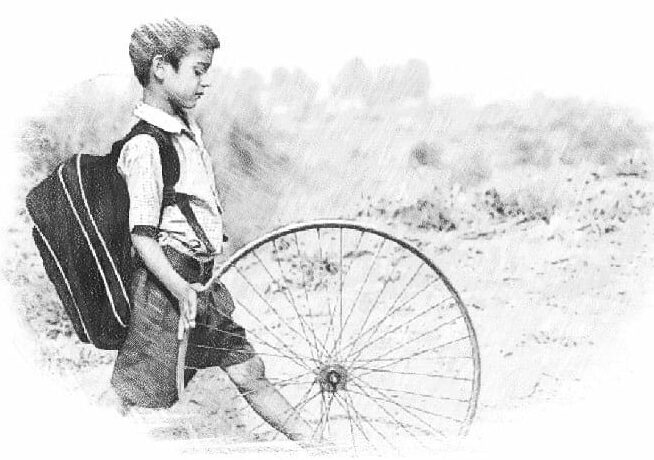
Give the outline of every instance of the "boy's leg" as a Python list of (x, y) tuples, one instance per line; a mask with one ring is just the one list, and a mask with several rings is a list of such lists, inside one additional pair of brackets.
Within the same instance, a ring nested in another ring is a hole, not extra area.
[(292, 440), (297, 441), (309, 441), (312, 435), (311, 427), (297, 412), (280, 392), (266, 379), (264, 363), (259, 356), (254, 357), (242, 363), (229, 366), (224, 369), (253, 410), (274, 428), (282, 433)]
[(129, 411), (130, 406), (115, 390), (111, 385), (101, 393), (97, 399), (97, 402), (100, 407), (106, 408), (117, 411), (121, 415), (125, 416)]
[(131, 315), (126, 339), (117, 355), (111, 379), (112, 388), (127, 404), (140, 407), (157, 408), (171, 407), (178, 400), (176, 381), (176, 366), (179, 347), (177, 337), (179, 318), (172, 296), (158, 280), (143, 267), (138, 267), (135, 272), (131, 284)]
[[(221, 283), (215, 283), (210, 290), (200, 294), (198, 298), (198, 319), (196, 328), (192, 330), (187, 357), (187, 364), (197, 368), (220, 366), (229, 376), (253, 410), (274, 428), (292, 440), (310, 440), (312, 433), (310, 425), (300, 417), (298, 413), (285, 398), (266, 378), (264, 364), (247, 339), (245, 330), (231, 319), (231, 315), (235, 308), (233, 300), (226, 287)], [(197, 348), (197, 343), (203, 346)]]

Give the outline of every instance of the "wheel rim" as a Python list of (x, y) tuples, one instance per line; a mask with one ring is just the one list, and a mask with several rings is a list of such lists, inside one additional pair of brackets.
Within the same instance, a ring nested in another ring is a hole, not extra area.
[[(421, 445), (466, 433), (476, 411), (480, 380), (480, 360), (475, 332), (467, 311), (456, 290), (434, 263), (414, 246), (382, 230), (345, 220), (325, 220), (291, 225), (274, 231), (240, 249), (219, 270), (218, 275), (235, 300), (234, 320), (245, 327), (249, 339), (265, 363), (267, 375), (305, 420), (312, 425), (316, 439), (328, 437), (334, 442), (354, 447), (397, 446), (403, 439)], [(258, 423), (251, 430), (263, 439), (274, 439), (277, 435), (264, 423)]]

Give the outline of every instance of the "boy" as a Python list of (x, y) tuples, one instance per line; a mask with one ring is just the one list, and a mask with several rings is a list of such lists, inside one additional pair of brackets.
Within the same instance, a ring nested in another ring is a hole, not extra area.
[(221, 210), (215, 185), (211, 159), (202, 142), (199, 127), (187, 117), (187, 111), (194, 108), (209, 85), (206, 75), (220, 42), (208, 26), (188, 25), (178, 20), (168, 20), (162, 23), (140, 26), (132, 34), (129, 52), (136, 76), (143, 88), (143, 100), (134, 111), (136, 117), (166, 132), (171, 138), (179, 158), (180, 176), (175, 188), (177, 203), (170, 205), (170, 196), (164, 196), (161, 160), (157, 141), (148, 134), (136, 135), (124, 145), (117, 165), (119, 172), (125, 179), (130, 197), (129, 221), (133, 244), (136, 250), (137, 268), (131, 283), (132, 315), (126, 340), (117, 357), (111, 381), (115, 391), (126, 406), (169, 407), (178, 400), (175, 378), (178, 349), (178, 324), (190, 330), (186, 365), (192, 369), (186, 371), (186, 381), (190, 379), (197, 368), (221, 366), (254, 410), (272, 426), (293, 440), (309, 440), (311, 433), (309, 426), (265, 377), (263, 363), (247, 340), (244, 329), (230, 319), (234, 307), (229, 291), (218, 281), (205, 292), (198, 289), (211, 278), (215, 257), (220, 253), (223, 240)]

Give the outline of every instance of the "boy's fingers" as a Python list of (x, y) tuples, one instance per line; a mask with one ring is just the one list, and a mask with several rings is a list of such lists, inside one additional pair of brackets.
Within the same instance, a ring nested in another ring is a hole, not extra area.
[(210, 281), (205, 284), (198, 283), (194, 283), (190, 286), (197, 292), (202, 292), (206, 291), (211, 288), (212, 285), (214, 280), (213, 281), (213, 277)]
[(184, 315), (180, 315), (179, 321), (178, 324), (178, 340), (183, 340), (186, 327), (185, 322)]
[(194, 292), (190, 297), (187, 306), (188, 306), (187, 317), (188, 322), (190, 327), (195, 327), (195, 320), (197, 312), (197, 297)]
[(182, 340), (186, 331), (191, 328), (195, 327), (195, 320), (196, 300), (194, 295), (192, 298), (184, 301), (180, 302), (180, 314), (178, 326), (178, 339)]
[(189, 285), (191, 286), (191, 288), (197, 292), (200, 292), (205, 289), (205, 285), (204, 285), (200, 283), (193, 283)]

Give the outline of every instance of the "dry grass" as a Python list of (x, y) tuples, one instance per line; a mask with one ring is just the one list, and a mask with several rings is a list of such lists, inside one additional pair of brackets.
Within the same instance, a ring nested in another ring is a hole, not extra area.
[[(234, 248), (272, 227), (291, 221), (316, 217), (357, 216), (372, 201), (386, 199), (410, 207), (427, 200), (443, 214), (451, 213), (443, 199), (434, 196), (434, 186), (443, 194), (489, 192), (495, 188), (496, 216), (547, 218), (561, 205), (567, 184), (546, 182), (579, 167), (611, 168), (612, 173), (646, 178), (651, 160), (647, 126), (634, 118), (627, 110), (572, 99), (554, 100), (538, 96), (524, 104), (500, 103), (477, 108), (464, 101), (453, 99), (411, 106), (363, 107), (356, 106), (333, 112), (318, 103), (301, 114), (291, 111), (276, 115), (275, 107), (265, 107), (231, 75), (218, 73), (215, 91), (202, 104), (196, 115), (204, 130), (205, 143), (214, 156), (216, 176), (227, 212), (225, 224), (234, 238)], [(134, 84), (105, 77), (77, 86), (55, 102), (49, 113), (28, 121), (20, 147), (27, 152), (27, 175), (41, 177), (66, 156), (79, 152), (102, 154), (128, 129), (131, 109), (137, 100), (138, 90)], [(508, 175), (521, 186), (500, 193), (494, 184), (503, 182)], [(542, 190), (551, 192), (543, 199)]]
[[(650, 181), (649, 168), (652, 163), (648, 126), (634, 118), (628, 110), (571, 99), (555, 100), (538, 96), (520, 105), (506, 102), (476, 108), (465, 100), (449, 99), (409, 106), (364, 107), (355, 105), (339, 111), (317, 101), (313, 106), (279, 113), (244, 90), (233, 76), (218, 73), (214, 90), (195, 113), (203, 129), (206, 146), (213, 155), (216, 177), (223, 200), (230, 252), (272, 228), (293, 221), (330, 217), (342, 217), (395, 223), (426, 232), (464, 230), (496, 222), (549, 221), (555, 217), (575, 220), (575, 226), (613, 231), (632, 216), (651, 212), (651, 197), (626, 191), (614, 185), (597, 188), (592, 174), (601, 175), (601, 183), (623, 177)], [(19, 147), (25, 154), (25, 181), (32, 184), (54, 168), (62, 159), (77, 152), (104, 154), (129, 128), (131, 111), (140, 93), (134, 83), (105, 77), (81, 84), (54, 101), (49, 111), (27, 121)], [(61, 318), (46, 314), (46, 334), (70, 336)], [(44, 302), (28, 295), (24, 299), (28, 318)], [(47, 284), (44, 279), (17, 280), (17, 288), (25, 290), (34, 282)]]

